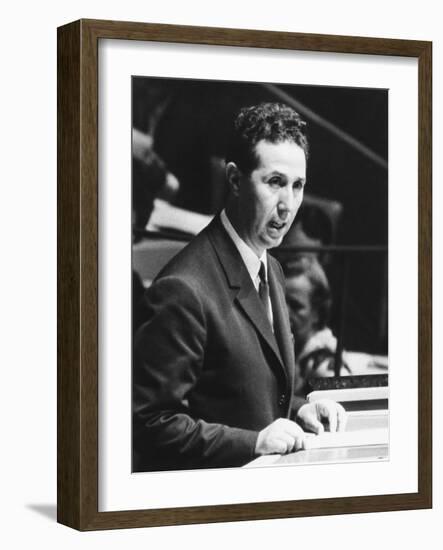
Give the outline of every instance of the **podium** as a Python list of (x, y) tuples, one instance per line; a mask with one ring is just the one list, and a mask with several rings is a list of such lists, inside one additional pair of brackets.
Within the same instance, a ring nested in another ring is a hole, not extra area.
[(318, 435), (306, 433), (306, 449), (283, 455), (274, 454), (259, 457), (244, 466), (248, 468), (253, 467), (299, 465), (354, 462), (381, 461), (389, 459), (389, 426), (388, 389), (387, 385), (378, 387), (335, 389), (331, 390), (315, 391), (308, 395), (308, 401), (312, 402), (321, 398), (331, 398), (341, 403), (347, 410), (347, 423), (344, 431), (333, 433), (328, 432)]

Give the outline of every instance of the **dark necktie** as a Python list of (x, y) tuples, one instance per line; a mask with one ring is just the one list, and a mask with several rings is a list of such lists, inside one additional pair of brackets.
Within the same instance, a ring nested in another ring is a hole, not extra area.
[(269, 321), (271, 322), (269, 307), (270, 302), (269, 297), (269, 286), (267, 281), (266, 276), (265, 266), (263, 262), (261, 262), (259, 273), (259, 280), (260, 278), (259, 287), (259, 296), (267, 314)]

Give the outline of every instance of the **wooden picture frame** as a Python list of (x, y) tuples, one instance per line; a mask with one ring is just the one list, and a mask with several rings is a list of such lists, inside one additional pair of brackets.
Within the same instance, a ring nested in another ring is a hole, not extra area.
[[(432, 267), (431, 263), (432, 225), (431, 215), (432, 123), (432, 46), (431, 42), (372, 38), (322, 35), (92, 20), (80, 20), (58, 28), (58, 433), (58, 522), (80, 530), (107, 529), (293, 517), (428, 508), (432, 507), (432, 382), (431, 361)], [(419, 294), (418, 458), (418, 491), (414, 493), (269, 502), (107, 512), (98, 512), (98, 185), (98, 43), (100, 39), (149, 41), (258, 48), (412, 57), (418, 59), (419, 135), (418, 195), (419, 257)]]

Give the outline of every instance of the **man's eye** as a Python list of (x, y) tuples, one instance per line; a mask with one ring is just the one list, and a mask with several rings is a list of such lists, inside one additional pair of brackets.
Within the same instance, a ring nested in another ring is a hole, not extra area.
[(303, 182), (301, 181), (295, 181), (293, 185), (293, 189), (299, 190), (303, 189)]
[(282, 184), (282, 180), (279, 178), (271, 178), (268, 183), (271, 185), (276, 186), (281, 186)]

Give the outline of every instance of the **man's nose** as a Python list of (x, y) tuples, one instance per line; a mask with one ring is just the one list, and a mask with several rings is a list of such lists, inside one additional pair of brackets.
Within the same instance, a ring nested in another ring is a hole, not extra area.
[(295, 203), (296, 203), (292, 188), (286, 187), (281, 189), (279, 198), (278, 207), (278, 212), (280, 216), (284, 217), (291, 213), (295, 207)]

